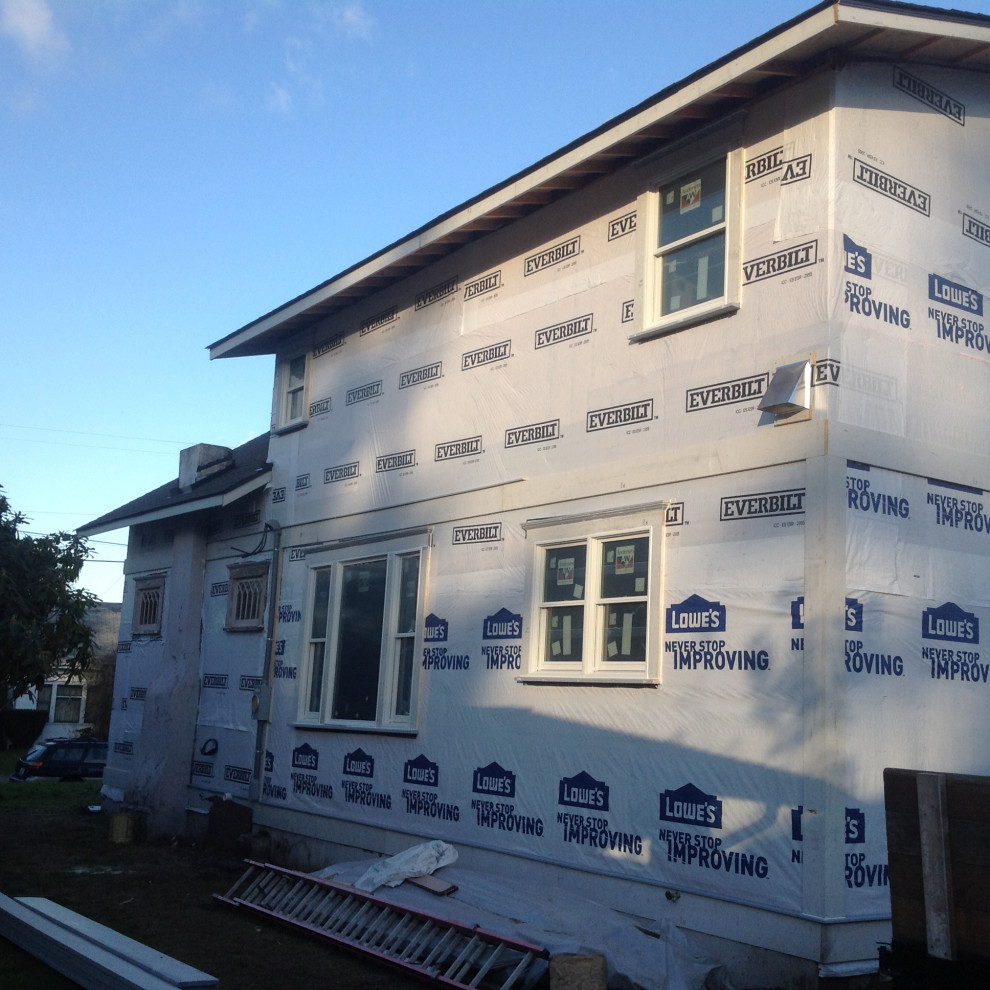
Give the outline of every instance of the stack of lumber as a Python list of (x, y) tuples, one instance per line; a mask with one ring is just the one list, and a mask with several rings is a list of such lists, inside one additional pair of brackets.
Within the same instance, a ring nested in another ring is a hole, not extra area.
[(175, 990), (181, 988), (214, 988), (218, 986), (217, 979), (44, 898), (32, 897), (10, 898), (0, 893), (0, 935), (24, 949), (86, 990)]

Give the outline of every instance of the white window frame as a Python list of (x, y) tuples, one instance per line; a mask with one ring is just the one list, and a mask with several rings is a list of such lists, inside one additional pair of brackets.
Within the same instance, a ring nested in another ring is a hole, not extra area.
[[(141, 636), (156, 636), (161, 634), (165, 601), (165, 591), (166, 579), (165, 574), (135, 578), (131, 634)], [(149, 595), (154, 597), (157, 603), (154, 614), (149, 614), (145, 606)]]
[[(423, 628), (425, 618), (430, 534), (418, 533), (410, 536), (370, 540), (317, 552), (307, 550), (306, 558), (309, 570), (297, 719), (297, 726), (353, 731), (415, 732), (418, 724), (418, 687)], [(340, 624), (345, 569), (384, 560), (386, 564), (382, 641), (378, 671), (377, 702), (373, 717), (359, 718), (336, 717), (333, 710), (338, 662), (347, 646), (341, 635)], [(411, 628), (398, 629), (402, 596), (403, 558), (418, 558), (415, 616)], [(325, 635), (316, 626), (317, 606), (315, 599), (319, 574), (329, 574), (326, 603), (327, 615)], [(408, 712), (397, 712), (403, 645), (409, 665), (407, 672)]]
[(229, 568), (227, 608), (224, 629), (231, 632), (263, 630), (267, 608), (269, 563), (264, 562), (250, 564), (232, 565)]
[[(584, 684), (608, 684), (656, 685), (660, 682), (665, 502), (625, 510), (528, 521), (523, 527), (534, 544), (527, 579), (527, 600), (530, 604), (527, 673), (518, 679), (530, 683), (557, 682)], [(580, 662), (554, 659), (548, 655), (549, 629), (553, 610), (567, 604), (562, 600), (550, 601), (544, 600), (544, 580), (548, 556), (582, 542), (587, 547), (585, 583), (579, 598), (585, 609), (582, 632), (584, 649)], [(602, 597), (600, 585), (604, 547), (608, 544), (645, 537), (649, 547), (645, 590), (628, 598)], [(641, 601), (646, 605), (645, 658), (641, 661), (609, 659), (606, 617), (610, 605), (635, 604)]]
[[(741, 212), (743, 181), (743, 150), (739, 147), (727, 152), (723, 148), (719, 151), (666, 164), (646, 193), (639, 198), (638, 213), (643, 217), (641, 250), (642, 268), (640, 281), (642, 288), (637, 307), (642, 314), (642, 329), (629, 337), (631, 342), (639, 342), (732, 314), (741, 307)], [(665, 261), (671, 256), (720, 234), (724, 237), (724, 267), (723, 290), (721, 295), (666, 313), (662, 312)], [(724, 215), (720, 220), (715, 218), (705, 227), (664, 245), (659, 244), (662, 191), (690, 185), (692, 179), (709, 167), (725, 160)]]
[[(279, 365), (279, 383), (277, 392), (276, 429), (281, 430), (289, 430), (305, 425), (308, 421), (308, 402), (311, 364), (308, 352), (297, 352), (289, 355)], [(301, 376), (294, 376), (292, 369), (301, 362), (303, 371)], [(294, 409), (294, 399), (298, 399), (298, 408)]]

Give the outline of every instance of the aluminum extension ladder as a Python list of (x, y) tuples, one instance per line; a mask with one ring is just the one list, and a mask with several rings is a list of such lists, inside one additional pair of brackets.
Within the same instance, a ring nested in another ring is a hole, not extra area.
[[(214, 894), (214, 898), (228, 905), (243, 908), (293, 926), (450, 987), (463, 988), (497, 987), (502, 990), (523, 986), (527, 976), (537, 976), (542, 969), (539, 962), (550, 957), (545, 948), (393, 904), (352, 887), (272, 865), (248, 860), (246, 870), (225, 895)], [(507, 968), (509, 972), (502, 983), (491, 980)]]

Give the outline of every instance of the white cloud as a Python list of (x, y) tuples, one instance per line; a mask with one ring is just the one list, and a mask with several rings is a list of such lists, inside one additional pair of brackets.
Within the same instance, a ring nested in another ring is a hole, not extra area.
[(0, 0), (0, 33), (9, 36), (29, 57), (37, 59), (52, 59), (70, 48), (68, 36), (56, 25), (46, 0)]
[(273, 82), (270, 84), (268, 97), (266, 101), (266, 105), (270, 110), (281, 113), (287, 113), (291, 111), (293, 102), (291, 94), (285, 86)]
[(334, 6), (330, 13), (332, 21), (337, 28), (349, 36), (367, 40), (371, 35), (375, 24), (374, 20), (363, 7), (361, 3), (356, 0), (356, 2)]

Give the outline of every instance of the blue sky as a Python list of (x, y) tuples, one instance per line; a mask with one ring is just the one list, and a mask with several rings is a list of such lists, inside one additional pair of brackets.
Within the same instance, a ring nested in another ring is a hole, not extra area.
[[(177, 476), (179, 449), (200, 441), (235, 446), (268, 429), (273, 361), (270, 357), (209, 361), (205, 347), (692, 72), (814, 5), (810, 0), (692, 0), (501, 0), (0, 0), (0, 338), (4, 344), (0, 420), (0, 484), (33, 533), (70, 530)], [(96, 536), (82, 583), (106, 601), (121, 600), (125, 531)], [(990, 13), (990, 0), (958, 0), (934, 5)]]

